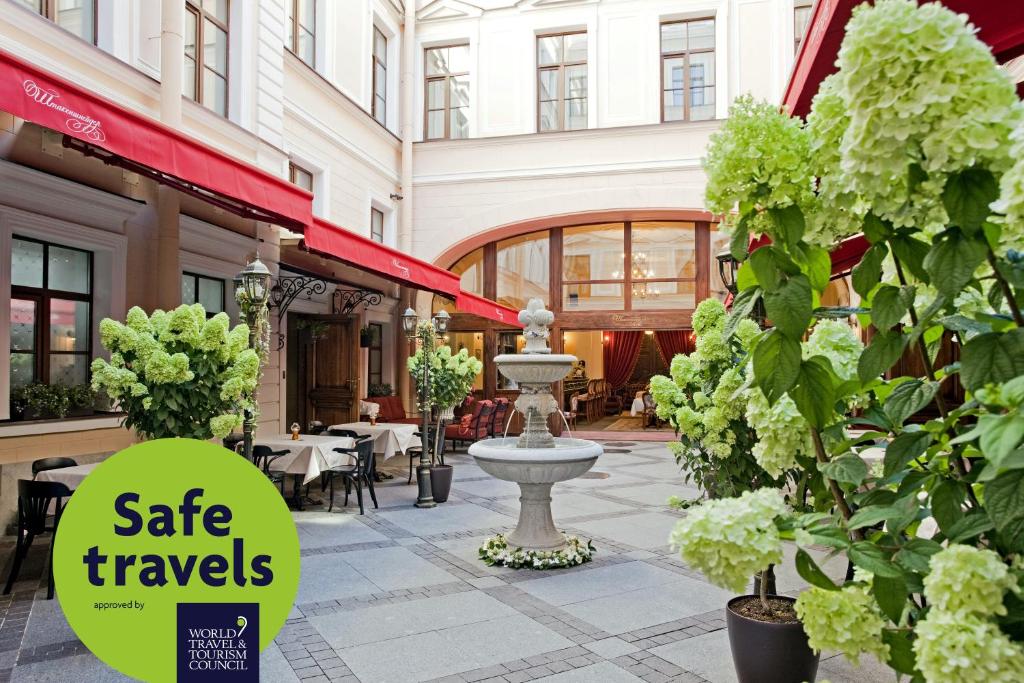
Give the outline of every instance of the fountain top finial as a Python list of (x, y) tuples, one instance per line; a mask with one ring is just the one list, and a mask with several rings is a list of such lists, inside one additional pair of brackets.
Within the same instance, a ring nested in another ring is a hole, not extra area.
[(522, 353), (527, 354), (550, 354), (550, 349), (547, 344), (547, 340), (550, 334), (548, 327), (554, 322), (554, 315), (546, 309), (542, 300), (538, 298), (531, 298), (528, 303), (526, 309), (519, 312), (518, 320), (524, 327), (523, 335), (525, 340), (525, 346)]

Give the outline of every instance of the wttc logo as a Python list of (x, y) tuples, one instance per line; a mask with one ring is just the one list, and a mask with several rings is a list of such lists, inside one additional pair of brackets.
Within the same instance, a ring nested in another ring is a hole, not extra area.
[(213, 681), (235, 683), (259, 682), (259, 605), (255, 603), (179, 603), (177, 613), (178, 664), (177, 669), (177, 680), (184, 683)]
[(23, 80), (23, 88), (25, 93), (37, 103), (64, 114), (71, 118), (66, 119), (65, 124), (70, 131), (83, 135), (95, 142), (103, 142), (106, 138), (99, 121), (63, 105), (56, 101), (61, 96), (54, 91), (45, 89), (31, 80)]

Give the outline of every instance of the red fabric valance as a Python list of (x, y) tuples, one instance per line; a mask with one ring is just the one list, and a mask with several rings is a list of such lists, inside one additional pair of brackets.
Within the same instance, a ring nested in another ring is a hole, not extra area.
[(487, 319), (515, 326), (521, 326), (518, 319), (519, 312), (491, 300), (469, 292), (460, 291), (456, 298), (456, 307), (461, 312), (474, 314)]
[(692, 338), (692, 331), (688, 330), (673, 330), (669, 331), (655, 331), (654, 335), (657, 347), (660, 354), (665, 363), (670, 366), (674, 357), (679, 354), (683, 354), (688, 355), (693, 352), (694, 346)]
[(638, 360), (643, 336), (643, 331), (605, 331), (603, 349), (604, 377), (610, 389), (614, 391), (627, 383), (631, 376)]
[(154, 179), (204, 196), (202, 191), (227, 198), (253, 210), (253, 217), (299, 230), (312, 219), (312, 195), (295, 185), (225, 154), (148, 117), (125, 108), (62, 78), (0, 50), (0, 109), (109, 153), (103, 155), (104, 160), (145, 172), (152, 169)]

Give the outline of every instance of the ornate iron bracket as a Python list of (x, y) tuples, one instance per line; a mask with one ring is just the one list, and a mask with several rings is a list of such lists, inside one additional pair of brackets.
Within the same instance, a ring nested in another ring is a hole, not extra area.
[(380, 304), (383, 296), (381, 292), (374, 290), (359, 289), (353, 290), (346, 290), (336, 289), (332, 296), (332, 309), (334, 314), (346, 315), (354, 312), (357, 307), (361, 305), (370, 306)]
[[(285, 276), (279, 278), (271, 289), (267, 306), (272, 309), (277, 308), (278, 329), (281, 329), (282, 319), (290, 306), (298, 296), (304, 293), (310, 297), (316, 294), (324, 294), (327, 290), (327, 284), (324, 280), (310, 276)], [(286, 341), (286, 335), (279, 331), (278, 338), (277, 350), (283, 349)]]

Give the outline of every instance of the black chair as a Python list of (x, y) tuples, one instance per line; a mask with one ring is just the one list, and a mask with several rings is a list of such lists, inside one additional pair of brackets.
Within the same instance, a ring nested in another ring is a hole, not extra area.
[(274, 451), (268, 446), (264, 445), (254, 445), (252, 449), (252, 461), (255, 466), (262, 470), (271, 482), (278, 485), (283, 496), (285, 487), (286, 473), (283, 471), (270, 471), (270, 466), (275, 460), (291, 452), (286, 449)]
[(334, 467), (327, 471), (329, 478), (330, 495), (329, 512), (333, 510), (334, 496), (334, 482), (337, 477), (341, 477), (345, 482), (345, 506), (347, 506), (351, 487), (354, 485), (360, 510), (360, 515), (364, 514), (364, 506), (362, 492), (362, 487), (365, 482), (376, 510), (378, 506), (374, 488), (375, 468), (374, 441), (373, 435), (357, 435), (355, 446), (351, 448), (333, 448), (335, 452), (356, 456), (356, 463)]
[[(441, 419), (436, 426), (432, 424), (428, 426), (428, 452), (430, 455), (432, 464), (436, 459), (441, 465), (445, 464), (444, 459), (444, 455), (446, 448), (446, 440), (444, 437), (447, 421)], [(412, 479), (414, 468), (414, 463), (419, 461), (422, 450), (422, 445), (415, 445), (407, 448), (406, 452), (409, 457), (409, 473), (408, 484), (412, 484)], [(421, 437), (423, 431), (419, 431), (414, 434), (417, 437)], [(439, 431), (441, 435), (439, 439), (438, 435)]]
[(352, 430), (346, 429), (327, 429), (326, 434), (333, 437), (346, 437), (355, 439), (366, 438), (372, 438), (372, 435), (361, 435)]
[(39, 472), (69, 467), (74, 467), (78, 464), (74, 459), (66, 457), (50, 457), (36, 460), (32, 462), (32, 466), (33, 480), (37, 476)]
[[(12, 567), (4, 591), (4, 595), (10, 594), (23, 562), (35, 537), (44, 533), (49, 532), (55, 535), (64, 507), (64, 499), (70, 497), (71, 491), (64, 483), (29, 480), (18, 480), (18, 516), (17, 543)], [(52, 599), (54, 594), (53, 566), (53, 544), (51, 538), (49, 566), (49, 575), (47, 599)], [(48, 525), (48, 512), (52, 503), (56, 511), (52, 518), (52, 525)]]

